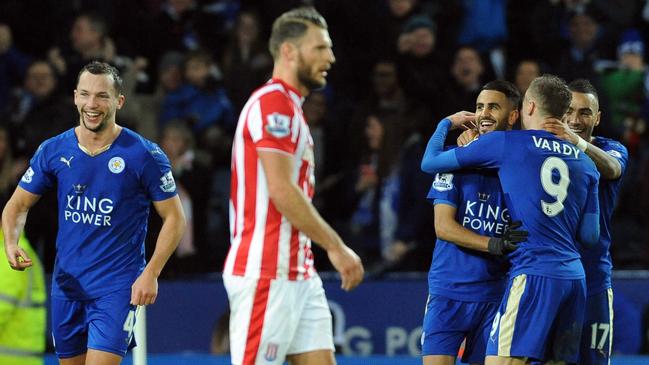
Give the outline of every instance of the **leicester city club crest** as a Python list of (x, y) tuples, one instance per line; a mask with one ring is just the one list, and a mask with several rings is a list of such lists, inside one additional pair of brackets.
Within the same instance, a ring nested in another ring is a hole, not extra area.
[(114, 157), (112, 158), (111, 158), (108, 164), (108, 167), (111, 172), (117, 174), (121, 173), (124, 170), (125, 166), (125, 161), (120, 157)]

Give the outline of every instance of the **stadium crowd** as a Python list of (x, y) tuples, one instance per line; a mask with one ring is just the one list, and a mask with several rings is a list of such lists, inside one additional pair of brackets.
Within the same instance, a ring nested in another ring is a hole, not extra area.
[[(615, 269), (646, 268), (649, 263), (649, 149), (648, 137), (649, 101), (645, 40), (649, 34), (649, 2), (634, 0), (612, 2), (604, 0), (486, 0), (476, 1), (430, 0), (281, 0), (75, 0), (7, 0), (0, 2), (0, 195), (3, 207), (41, 142), (79, 123), (71, 95), (81, 66), (96, 58), (117, 66), (124, 78), (126, 102), (118, 122), (159, 143), (171, 161), (189, 226), (165, 272), (166, 277), (221, 271), (229, 245), (230, 150), (237, 117), (252, 90), (269, 78), (273, 62), (266, 46), (271, 23), (280, 13), (304, 3), (314, 5), (328, 20), (336, 58), (326, 89), (311, 94), (303, 105), (315, 143), (316, 175), (315, 206), (362, 258), (370, 275), (394, 270), (427, 271), (435, 238), (431, 206), (425, 199), (432, 180), (418, 169), (426, 142), (440, 119), (459, 110), (472, 110), (483, 83), (498, 78), (513, 81), (522, 93), (536, 76), (548, 72), (569, 80), (588, 78), (600, 92), (602, 121), (595, 134), (620, 140), (629, 150), (629, 162), (614, 218), (612, 252)], [(50, 272), (53, 264), (57, 216), (53, 194), (44, 196), (28, 218), (25, 232)], [(152, 214), (149, 231), (157, 234), (161, 222)], [(326, 259), (315, 259), (319, 270), (329, 270)]]

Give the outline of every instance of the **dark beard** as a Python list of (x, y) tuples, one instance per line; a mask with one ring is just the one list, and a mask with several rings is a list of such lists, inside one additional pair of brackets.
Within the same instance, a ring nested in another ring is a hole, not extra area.
[(318, 81), (310, 77), (306, 72), (302, 72), (302, 70), (298, 70), (298, 81), (310, 91), (311, 91), (323, 88), (326, 84), (325, 83), (321, 83)]
[(97, 127), (93, 129), (88, 127), (85, 122), (84, 118), (82, 116), (81, 121), (84, 127), (85, 128), (90, 131), (96, 133), (97, 133), (105, 129), (107, 124), (106, 121), (106, 119), (104, 119), (99, 123)]
[(323, 84), (317, 80), (313, 79), (310, 75), (310, 68), (305, 66), (304, 60), (301, 54), (299, 56), (299, 63), (297, 75), (298, 81), (310, 91), (311, 91), (323, 88), (326, 84), (326, 80)]

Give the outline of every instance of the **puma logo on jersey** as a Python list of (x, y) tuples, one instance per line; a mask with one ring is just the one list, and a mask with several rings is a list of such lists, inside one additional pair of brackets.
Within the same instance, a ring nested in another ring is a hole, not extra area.
[(70, 169), (71, 165), (71, 162), (74, 156), (72, 156), (68, 159), (67, 160), (64, 156), (60, 157), (60, 161), (67, 165)]

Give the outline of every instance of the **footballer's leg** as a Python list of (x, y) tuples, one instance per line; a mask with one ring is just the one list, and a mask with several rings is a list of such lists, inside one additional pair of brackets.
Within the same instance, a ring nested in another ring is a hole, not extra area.
[(332, 350), (324, 349), (326, 350), (318, 350), (297, 354), (287, 355), (287, 360), (290, 365), (335, 365), (336, 363)]
[(422, 357), (422, 359), (423, 365), (454, 365), (456, 362), (456, 358), (455, 356), (443, 355), (427, 355)]
[(59, 364), (62, 365), (85, 365), (86, 357), (86, 353), (69, 358), (67, 358), (59, 359)]
[(86, 360), (86, 365), (116, 365), (120, 364), (127, 351), (135, 345), (133, 330), (137, 313), (137, 306), (130, 305), (131, 289), (129, 288), (107, 294), (92, 301), (88, 306), (88, 338)]
[(611, 287), (605, 291), (588, 296), (586, 303), (586, 311), (582, 334), (580, 350), (580, 358), (579, 363), (582, 365), (608, 365), (610, 361), (612, 339), (613, 319), (613, 293)]
[(80, 301), (64, 299), (52, 296), (50, 301), (50, 305), (52, 332), (52, 338), (54, 343), (55, 351), (61, 365), (84, 365), (87, 351), (87, 327), (85, 322), (87, 307), (87, 301)]
[(109, 352), (92, 349), (88, 349), (86, 356), (86, 365), (119, 365), (123, 359), (122, 356)]
[(300, 311), (299, 321), (286, 357), (290, 365), (335, 365), (332, 320), (331, 312), (319, 277), (314, 277), (296, 285), (301, 287), (301, 294), (300, 299), (293, 308)]
[[(482, 316), (481, 312), (483, 303), (458, 301), (438, 295), (429, 295), (424, 316), (422, 337), (421, 341), (422, 347), (422, 361), (424, 365), (455, 365), (457, 355), (465, 338), (470, 335), (479, 321), (478, 317)], [(484, 349), (482, 349), (479, 362), (484, 360)], [(474, 362), (475, 356), (468, 361), (464, 357), (463, 362)]]
[(486, 356), (485, 361), (485, 365), (523, 365), (527, 364), (527, 358), (514, 357), (492, 356)]

